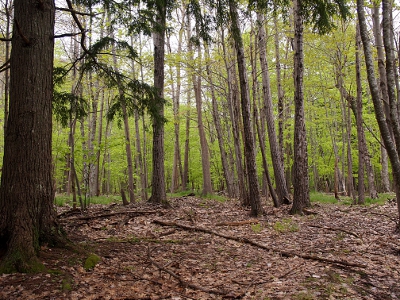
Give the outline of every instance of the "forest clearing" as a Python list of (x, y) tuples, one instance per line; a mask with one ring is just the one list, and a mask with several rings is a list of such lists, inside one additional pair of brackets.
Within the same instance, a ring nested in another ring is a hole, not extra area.
[(389, 201), (383, 205), (356, 206), (314, 203), (306, 215), (289, 215), (289, 205), (278, 208), (264, 205), (264, 215), (256, 219), (249, 217), (249, 212), (235, 200), (219, 201), (188, 196), (170, 199), (171, 209), (142, 202), (125, 206), (115, 203), (108, 205), (93, 205), (86, 214), (66, 206), (58, 208), (59, 220), (73, 243), (86, 250), (78, 252), (64, 249), (41, 246), (40, 259), (46, 266), (47, 272), (35, 274), (4, 274), (0, 276), (0, 299), (270, 299), (400, 299), (400, 253), (399, 234), (394, 231), (396, 223), (396, 203)]

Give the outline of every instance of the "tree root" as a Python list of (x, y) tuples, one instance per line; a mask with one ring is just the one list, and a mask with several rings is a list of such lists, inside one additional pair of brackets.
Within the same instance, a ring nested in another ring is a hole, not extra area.
[(238, 242), (250, 244), (251, 245), (268, 251), (272, 251), (277, 253), (284, 257), (299, 257), (306, 260), (312, 260), (330, 264), (343, 266), (348, 267), (352, 267), (365, 268), (368, 266), (364, 264), (353, 263), (343, 260), (339, 260), (326, 258), (312, 255), (303, 254), (292, 251), (288, 251), (280, 250), (276, 248), (268, 246), (262, 244), (243, 237), (236, 237), (224, 234), (214, 231), (210, 229), (192, 226), (187, 225), (174, 222), (170, 222), (159, 220), (153, 220), (153, 223), (158, 224), (164, 226), (173, 226), (181, 228), (186, 230), (197, 231), (206, 233), (221, 237), (226, 239), (233, 240)]

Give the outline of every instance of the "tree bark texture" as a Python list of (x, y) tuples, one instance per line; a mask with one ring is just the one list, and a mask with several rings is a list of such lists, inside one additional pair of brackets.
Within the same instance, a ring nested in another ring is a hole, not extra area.
[(154, 55), (154, 87), (157, 89), (159, 100), (154, 104), (158, 115), (153, 117), (153, 143), (152, 156), (153, 160), (152, 179), (152, 193), (149, 201), (155, 203), (160, 203), (167, 204), (165, 181), (164, 152), (164, 125), (163, 121), (164, 113), (164, 105), (162, 101), (164, 88), (164, 71), (165, 49), (165, 37), (166, 15), (166, 5), (165, 1), (160, 1), (157, 4), (156, 21), (162, 28), (153, 33)]
[(245, 157), (246, 161), (249, 195), (251, 210), (251, 215), (256, 216), (262, 214), (262, 208), (260, 199), (255, 157), (255, 148), (254, 135), (251, 120), (250, 97), (248, 80), (246, 72), (246, 67), (243, 42), (239, 26), (239, 22), (237, 8), (236, 4), (234, 0), (230, 0), (229, 4), (231, 19), (232, 32), (237, 54), (237, 62), (240, 82), (242, 113), (244, 135)]
[[(364, 54), (367, 72), (368, 82), (375, 110), (375, 114), (382, 138), (388, 154), (392, 167), (393, 174), (396, 187), (396, 197), (398, 202), (397, 204), (399, 212), (399, 218), (400, 216), (400, 192), (398, 188), (400, 185), (400, 161), (396, 147), (391, 135), (388, 124), (386, 123), (386, 119), (382, 103), (380, 97), (380, 95), (374, 68), (374, 60), (369, 39), (364, 8), (364, 0), (357, 0), (357, 13), (359, 22), (361, 39), (363, 44)], [(395, 112), (397, 114), (397, 108)], [(387, 83), (389, 84), (389, 79)]]
[(301, 0), (294, 0), (294, 17), (295, 21), (294, 26), (294, 30), (295, 34), (294, 39), (294, 81), (295, 89), (294, 102), (295, 106), (294, 145), (294, 171), (293, 185), (294, 189), (293, 204), (290, 212), (293, 214), (296, 213), (302, 213), (304, 208), (310, 206), (308, 169), (308, 159), (305, 121), (304, 106), (303, 82), (304, 68), (303, 37), (303, 21), (301, 13)]
[(258, 39), (258, 43), (260, 62), (262, 73), (264, 108), (265, 115), (267, 123), (267, 129), (269, 141), (271, 157), (276, 185), (276, 189), (279, 199), (278, 205), (283, 204), (290, 204), (290, 196), (288, 191), (284, 174), (283, 162), (281, 158), (281, 150), (280, 152), (276, 133), (273, 112), (273, 108), (268, 67), (266, 48), (266, 42), (267, 44), (264, 20), (264, 18), (261, 13), (257, 13), (257, 20), (259, 24)]
[(53, 58), (54, 42), (54, 24), (55, 8), (54, 1), (44, 0), (40, 2), (32, 0), (21, 0), (14, 3), (15, 15), (11, 54), (10, 85), (10, 109), (5, 140), (3, 164), (0, 193), (0, 247), (6, 249), (6, 253), (1, 262), (1, 271), (5, 272), (18, 271), (22, 272), (37, 271), (38, 263), (36, 256), (41, 242), (48, 241), (54, 241), (54, 226), (56, 226), (56, 217), (53, 209), (54, 189), (51, 145), (52, 141)]

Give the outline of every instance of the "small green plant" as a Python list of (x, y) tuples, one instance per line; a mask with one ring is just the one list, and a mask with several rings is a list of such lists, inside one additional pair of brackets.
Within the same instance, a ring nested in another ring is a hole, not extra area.
[(301, 292), (296, 295), (295, 295), (294, 299), (299, 300), (313, 300), (315, 299), (314, 296), (308, 293), (304, 292)]
[(251, 228), (254, 233), (260, 233), (262, 230), (262, 225), (259, 223), (255, 223), (257, 224), (253, 224), (252, 223)]
[(61, 290), (64, 291), (71, 291), (72, 289), (72, 281), (69, 279), (63, 279), (61, 285)]
[(274, 230), (275, 230), (280, 233), (291, 232), (297, 232), (299, 229), (298, 225), (291, 219), (289, 218), (285, 218), (280, 221), (277, 221), (273, 226)]
[(87, 271), (92, 270), (101, 259), (100, 258), (100, 257), (95, 254), (90, 254), (86, 260), (84, 264), (84, 269)]

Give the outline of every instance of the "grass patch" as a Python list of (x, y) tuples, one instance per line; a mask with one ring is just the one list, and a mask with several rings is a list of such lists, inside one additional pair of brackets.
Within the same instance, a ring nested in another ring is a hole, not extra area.
[[(338, 201), (334, 196), (334, 194), (330, 194), (318, 192), (310, 192), (310, 201), (313, 203), (332, 204), (351, 205), (353, 202), (352, 198), (345, 196), (340, 196), (340, 200)], [(372, 199), (369, 197), (365, 197), (365, 205), (369, 206), (370, 205), (382, 205), (386, 203), (389, 199), (391, 199), (395, 198), (395, 194), (393, 193), (382, 193), (378, 194), (378, 199)]]
[(334, 196), (333, 194), (329, 194), (317, 192), (310, 192), (310, 201), (313, 203), (317, 203), (332, 204), (336, 204), (340, 203)]
[(255, 224), (253, 224), (252, 223), (251, 228), (254, 233), (260, 233), (262, 230), (263, 229), (261, 224), (259, 223)]
[(273, 226), (274, 230), (275, 230), (280, 233), (291, 232), (295, 232), (299, 231), (298, 223), (297, 225), (292, 219), (288, 218), (285, 218), (280, 221), (277, 221)]

